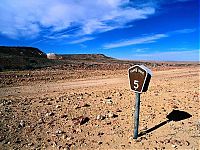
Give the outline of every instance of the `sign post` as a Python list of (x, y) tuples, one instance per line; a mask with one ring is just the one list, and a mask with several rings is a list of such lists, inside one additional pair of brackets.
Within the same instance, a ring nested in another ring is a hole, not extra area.
[(132, 91), (133, 90), (135, 92), (136, 96), (135, 107), (134, 130), (134, 134), (133, 138), (136, 139), (137, 139), (138, 135), (139, 122), (139, 118), (140, 102), (140, 95), (142, 92), (146, 92), (148, 89), (148, 87), (152, 74), (151, 70), (146, 67), (142, 65), (136, 65), (128, 69), (130, 85)]
[(135, 93), (136, 95), (135, 111), (135, 117), (134, 121), (135, 119), (134, 126), (134, 137), (132, 138), (137, 139), (138, 135), (139, 121), (139, 116), (140, 102), (140, 93)]

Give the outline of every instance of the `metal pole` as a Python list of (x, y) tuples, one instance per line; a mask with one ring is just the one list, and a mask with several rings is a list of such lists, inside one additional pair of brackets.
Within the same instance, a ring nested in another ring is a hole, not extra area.
[(134, 137), (132, 138), (137, 139), (138, 135), (139, 120), (139, 116), (140, 104), (140, 93), (137, 93), (136, 91), (136, 97), (135, 110), (135, 114), (134, 118), (135, 116), (134, 125)]

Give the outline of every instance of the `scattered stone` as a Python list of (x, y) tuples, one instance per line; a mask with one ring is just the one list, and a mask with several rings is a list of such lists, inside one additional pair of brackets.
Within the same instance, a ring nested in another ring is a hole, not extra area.
[(87, 104), (85, 104), (81, 107), (90, 107), (90, 105), (86, 103)]
[(111, 112), (110, 112), (107, 114), (108, 118), (113, 118), (114, 116), (115, 115)]
[(105, 124), (110, 125), (111, 125), (111, 122), (108, 122)]
[(112, 97), (106, 97), (108, 98), (104, 98), (107, 99), (112, 99)]
[(82, 125), (88, 122), (90, 119), (87, 117), (79, 116), (81, 117), (73, 118), (72, 121), (74, 124), (75, 125), (79, 125), (77, 124)]
[(187, 141), (185, 141), (185, 145), (188, 146), (191, 144)]
[(80, 132), (79, 133), (83, 131), (79, 128), (78, 129), (77, 127), (76, 132)]
[(57, 145), (56, 141), (55, 143), (54, 141), (52, 144), (52, 147), (56, 147)]
[(45, 117), (52, 116), (56, 113), (50, 112), (48, 114), (47, 112), (45, 116), (47, 116)]
[(178, 107), (179, 106), (173, 105), (172, 108), (177, 109)]
[(173, 144), (172, 147), (172, 148), (176, 148), (177, 146)]
[(60, 130), (56, 130), (57, 131), (54, 133), (59, 134), (65, 133), (64, 132)]
[(22, 119), (19, 124), (19, 127), (25, 127), (25, 123)]
[(122, 96), (122, 93), (118, 92), (117, 91), (116, 96)]
[(67, 114), (64, 114), (59, 117), (63, 118), (67, 118)]
[(61, 108), (61, 105), (56, 105), (57, 110), (59, 108)]
[(38, 124), (40, 124), (44, 123), (44, 122), (43, 118), (40, 118), (38, 122)]
[(122, 112), (122, 110), (118, 108), (116, 111), (117, 112)]
[(133, 136), (130, 136), (129, 139), (131, 142), (133, 140)]
[(170, 143), (173, 145), (177, 145), (182, 146), (183, 143), (181, 141), (174, 139), (175, 140), (171, 140)]
[(165, 139), (164, 142), (165, 144), (170, 143), (170, 140), (169, 139)]
[(113, 102), (112, 99), (107, 99), (105, 102), (105, 103), (110, 105), (114, 103)]
[(18, 144), (22, 142), (21, 141), (18, 137), (15, 142), (16, 143)]
[(103, 132), (100, 132), (96, 135), (100, 136), (104, 134)]
[(98, 145), (100, 145), (104, 143), (100, 141), (99, 143), (98, 141)]
[(46, 105), (53, 105), (51, 104), (53, 103), (50, 102), (46, 103)]
[(67, 135), (63, 134), (62, 136), (63, 137), (61, 138), (65, 140), (67, 137)]
[(108, 118), (115, 118), (119, 116), (111, 112), (110, 111), (107, 115)]
[(1, 143), (4, 139), (5, 141), (5, 137), (2, 135), (0, 135), (0, 141)]
[(123, 145), (120, 146), (124, 148), (125, 148), (125, 147), (124, 143)]
[(57, 149), (61, 149), (62, 147), (60, 144), (57, 148)]
[(67, 137), (66, 140), (68, 141), (72, 139), (72, 137)]
[(99, 120), (104, 120), (105, 118), (105, 116), (101, 115), (97, 115), (96, 119)]
[(33, 146), (35, 144), (31, 143), (28, 143), (28, 146)]

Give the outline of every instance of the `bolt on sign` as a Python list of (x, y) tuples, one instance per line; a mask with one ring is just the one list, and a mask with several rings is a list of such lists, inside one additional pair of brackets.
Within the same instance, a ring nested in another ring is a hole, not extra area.
[(138, 135), (139, 122), (139, 118), (140, 100), (140, 95), (142, 92), (146, 92), (148, 89), (148, 87), (152, 74), (151, 70), (146, 67), (143, 65), (136, 65), (128, 69), (130, 85), (131, 89), (135, 92), (136, 96), (135, 105), (135, 111), (134, 128), (134, 139), (137, 139)]
[(130, 86), (133, 91), (139, 93), (146, 92), (148, 89), (148, 87), (152, 74), (151, 70), (146, 67), (143, 65), (136, 65), (134, 66), (130, 68), (129, 67), (128, 73), (129, 71), (129, 76)]

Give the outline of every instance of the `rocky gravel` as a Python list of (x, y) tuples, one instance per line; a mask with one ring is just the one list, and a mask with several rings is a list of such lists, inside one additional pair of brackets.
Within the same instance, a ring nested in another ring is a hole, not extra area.
[[(199, 79), (198, 68), (185, 67), (185, 68), (160, 71), (154, 71), (149, 90), (141, 95), (140, 122), (139, 131), (140, 135), (137, 140), (133, 139), (133, 116), (135, 100), (135, 96), (129, 87), (126, 70), (120, 70), (114, 73), (106, 70), (102, 71), (79, 72), (81, 77), (77, 77), (76, 72), (70, 80), (58, 80), (56, 79), (67, 78), (68, 74), (65, 72), (55, 73), (54, 80), (42, 82), (42, 75), (49, 74), (46, 71), (37, 77), (38, 72), (30, 71), (29, 74), (24, 72), (12, 73), (6, 73), (6, 76), (10, 75), (11, 84), (1, 84), (0, 97), (0, 149), (4, 150), (9, 149), (59, 149), (63, 150), (74, 149), (166, 149), (189, 149), (198, 150), (200, 137), (199, 102)], [(186, 112), (192, 117), (179, 121), (167, 121), (167, 115), (174, 110), (178, 110)], [(14, 80), (21, 74), (27, 74), (28, 78), (23, 81)], [(10, 79), (1, 78), (1, 83), (6, 82)], [(28, 81), (29, 77), (37, 79)], [(81, 75), (86, 76), (83, 80)], [(90, 76), (93, 74), (97, 76)]]

